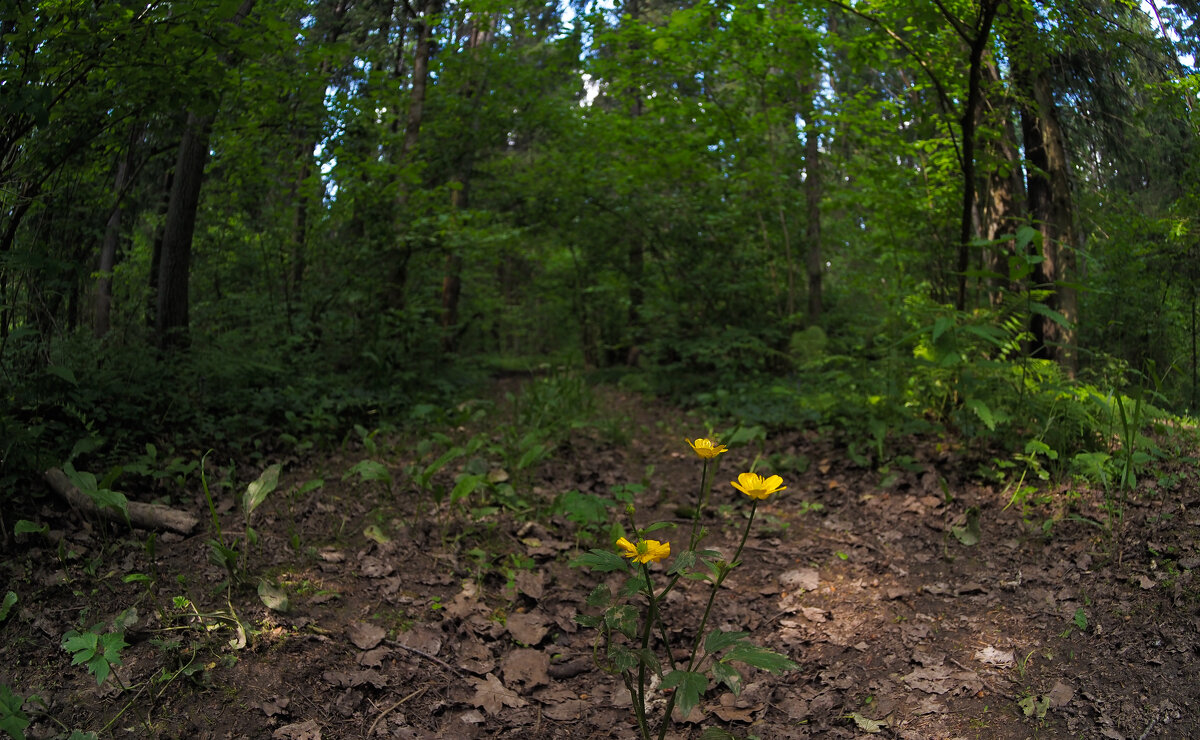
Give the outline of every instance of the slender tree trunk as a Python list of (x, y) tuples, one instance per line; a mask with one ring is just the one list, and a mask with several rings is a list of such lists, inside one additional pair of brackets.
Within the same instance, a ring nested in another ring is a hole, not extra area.
[(112, 292), (112, 273), (115, 266), (124, 211), (124, 201), (129, 182), (132, 177), (134, 149), (141, 136), (142, 125), (134, 125), (130, 131), (125, 152), (118, 161), (114, 185), (115, 201), (107, 221), (98, 261), (98, 276), (93, 295), (93, 331), (96, 338), (103, 338), (110, 331), (111, 322)]
[(802, 90), (806, 108), (804, 112), (805, 128), (805, 191), (806, 213), (806, 263), (808, 288), (807, 305), (807, 326), (819, 326), (823, 309), (822, 282), (823, 271), (821, 241), (821, 217), (820, 206), (822, 195), (822, 185), (818, 126), (816, 120), (816, 84), (806, 83)]
[(980, 194), (980, 232), (989, 244), (983, 251), (983, 263), (987, 270), (1005, 277), (990, 279), (987, 284), (989, 302), (994, 306), (999, 304), (1005, 293), (1013, 289), (1008, 258), (1014, 254), (1013, 236), (1024, 220), (1020, 209), (1024, 199), (1024, 184), (1022, 180), (1017, 135), (1012, 116), (1013, 103), (1005, 93), (1000, 71), (995, 62), (989, 59), (982, 70), (985, 84), (984, 103), (986, 125), (1002, 133), (998, 136), (990, 137), (984, 148), (983, 159), (986, 164), (986, 177), (983, 190)]
[(960, 219), (960, 229), (957, 262), (957, 279), (956, 308), (961, 311), (966, 309), (967, 287), (967, 273), (970, 263), (970, 245), (973, 239), (975, 221), (974, 216), (976, 192), (976, 169), (975, 154), (978, 117), (982, 99), (981, 82), (984, 56), (989, 44), (992, 25), (1001, 0), (984, 0), (980, 6), (974, 34), (970, 39), (970, 63), (968, 75), (968, 94), (960, 122), (962, 143), (962, 169), (964, 188)]
[(213, 115), (189, 113), (179, 148), (170, 193), (158, 270), (158, 288), (155, 317), (155, 332), (158, 345), (163, 348), (186, 345), (187, 339), (189, 299), (189, 270), (193, 235), (204, 170), (209, 156), (209, 140)]

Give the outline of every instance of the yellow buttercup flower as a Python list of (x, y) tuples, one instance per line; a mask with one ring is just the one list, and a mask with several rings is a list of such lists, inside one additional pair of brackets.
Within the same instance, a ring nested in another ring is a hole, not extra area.
[(716, 444), (711, 440), (706, 438), (699, 438), (694, 441), (686, 440), (699, 457), (706, 460), (714, 458), (727, 451), (726, 445)]
[(737, 481), (730, 484), (751, 498), (758, 500), (764, 500), (774, 493), (786, 489), (786, 486), (782, 486), (783, 480), (779, 475), (773, 475), (768, 478), (752, 473), (741, 473)]
[(624, 551), (621, 555), (641, 563), (657, 562), (666, 559), (670, 554), (670, 544), (652, 540), (640, 540), (636, 545), (623, 537), (616, 540), (616, 545)]

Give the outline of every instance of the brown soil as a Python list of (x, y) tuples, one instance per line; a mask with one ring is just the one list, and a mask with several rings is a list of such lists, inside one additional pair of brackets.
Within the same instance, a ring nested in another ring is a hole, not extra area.
[[(341, 476), (368, 454), (355, 448), (316, 461), (289, 460), (280, 488), (254, 516), (260, 544), (251, 557), (249, 585), (220, 590), (226, 572), (209, 560), (208, 532), (193, 537), (130, 535), (88, 524), (48, 499), (40, 511), (20, 514), (55, 526), (49, 536), (23, 535), (6, 551), (3, 573), (20, 600), (0, 629), (0, 683), (44, 703), (26, 703), (30, 738), (55, 737), (67, 726), (118, 737), (207, 738), (633, 738), (637, 731), (622, 682), (592, 665), (593, 633), (572, 620), (603, 575), (568, 566), (583, 547), (605, 546), (562, 516), (516, 517), (504, 510), (477, 518), (438, 509), (401, 473), (416, 457), (413, 440), (394, 439), (376, 453), (397, 478), (394, 487)], [(778, 676), (748, 668), (740, 698), (711, 686), (698, 713), (674, 725), (667, 737), (698, 738), (705, 726), (760, 738), (858, 737), (880, 720), (879, 736), (909, 738), (1200, 738), (1198, 647), (1200, 489), (1192, 460), (1163, 460), (1130, 497), (1115, 535), (1084, 519), (1106, 522), (1101, 491), (1056, 489), (1045, 500), (1008, 505), (1012, 491), (978, 482), (981, 458), (945, 440), (905, 440), (912, 462), (891, 476), (853, 464), (838, 446), (797, 432), (732, 451), (721, 459), (705, 545), (731, 553), (743, 526), (747, 500), (726, 484), (763, 452), (789, 488), (761, 505), (742, 560), (719, 595), (710, 626), (749, 632), (755, 642), (790, 656), (801, 667)], [(602, 407), (621, 429), (578, 429), (524, 486), (524, 497), (542, 505), (567, 490), (609, 496), (614, 485), (647, 481), (637, 500), (640, 522), (676, 518), (694, 496), (701, 467), (682, 439), (706, 433), (686, 414), (611, 390), (602, 392)], [(65, 632), (111, 621), (135, 605), (117, 675), (100, 685), (60, 647)], [(676, 649), (689, 644), (707, 595), (704, 582), (692, 582), (667, 603), (666, 617)], [(287, 613), (267, 610), (254, 587), (262, 575), (279, 584), (291, 603)], [(970, 507), (979, 510), (980, 541), (971, 547), (960, 543)], [(221, 489), (224, 528), (239, 527), (232, 491)], [(321, 476), (327, 483), (318, 491), (294, 495), (302, 483)], [(688, 527), (656, 533), (681, 548)], [(192, 491), (193, 512), (208, 512), (202, 494)], [(185, 596), (203, 617), (172, 601)]]

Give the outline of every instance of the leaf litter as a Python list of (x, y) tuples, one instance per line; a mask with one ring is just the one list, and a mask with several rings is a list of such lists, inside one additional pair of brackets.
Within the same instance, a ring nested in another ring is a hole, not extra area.
[[(851, 461), (837, 445), (804, 432), (769, 437), (765, 448), (820, 462), (801, 471), (779, 470), (789, 489), (768, 503), (713, 618), (723, 631), (744, 631), (801, 665), (779, 676), (748, 668), (740, 697), (714, 686), (672, 737), (697, 739), (706, 725), (767, 738), (849, 738), (864, 733), (904, 738), (1061, 736), (1162, 738), (1199, 736), (1197, 583), (1200, 495), (1192, 475), (1170, 492), (1131, 496), (1121, 537), (1101, 538), (1094, 526), (1068, 517), (1056, 518), (1048, 536), (1040, 524), (1056, 512), (1006, 509), (1005, 492), (972, 477), (981, 460), (912, 440), (921, 470), (902, 470), (881, 489), (878, 474)], [(396, 499), (377, 481), (327, 475), (321, 494), (291, 501), (279, 495), (257, 502), (258, 559), (288, 602), (287, 611), (268, 609), (252, 587), (233, 592), (233, 606), (250, 636), (242, 650), (229, 648), (230, 628), (192, 617), (183, 645), (205, 655), (192, 678), (167, 684), (152, 710), (159, 737), (397, 738), (456, 737), (635, 738), (625, 687), (591, 664), (591, 636), (572, 622), (597, 580), (565, 565), (577, 547), (597, 546), (601, 531), (557, 515), (530, 524), (499, 510), (477, 521), (443, 509), (431, 516), (428, 499), (396, 477)], [(101, 622), (145, 598), (137, 584), (108, 584), (106, 601), (88, 601), (84, 564), (107, 548), (90, 527), (62, 512), (55, 524), (74, 559), (64, 562), (30, 537), (1, 566), (21, 598), (3, 626), (0, 683), (40, 694), (48, 710), (88, 727), (101, 727), (116, 712), (120, 697), (106, 696), (58, 644), (81, 607)], [(640, 481), (651, 464), (656, 469), (636, 503), (644, 520), (672, 519), (693, 493), (695, 466), (677, 447), (692, 433), (686, 414), (603, 388), (605, 407), (624, 417), (629, 441), (619, 445), (586, 428), (577, 430), (526, 484), (546, 503), (566, 491), (611, 498), (613, 486)], [(186, 586), (160, 581), (160, 593), (184, 592), (205, 611), (220, 612), (221, 598), (210, 596), (224, 573), (208, 562), (201, 538), (161, 537), (153, 561), (139, 542), (130, 542), (123, 569), (187, 576)], [(131, 632), (122, 675), (145, 677), (174, 664), (170, 653)], [(738, 523), (719, 484), (705, 520), (714, 547), (732, 550)], [(667, 637), (682, 649), (702, 607), (700, 591), (679, 589), (667, 602), (683, 626)], [(756, 452), (744, 447), (727, 453), (720, 474), (747, 468)], [(351, 469), (361, 459), (348, 452), (312, 464), (323, 471)], [(1083, 491), (1079, 517), (1099, 521), (1102, 494)], [(279, 487), (302, 485), (308, 470), (283, 470)], [(135, 627), (146, 634), (171, 625), (152, 615)], [(512, 482), (511, 468), (483, 470), (498, 484)], [(492, 567), (481, 567), (464, 553), (475, 548), (490, 555)], [(433, 481), (450, 489), (459, 470), (444, 470)], [(145, 736), (141, 725), (124, 723), (117, 736)], [(374, 513), (398, 505), (392, 520), (380, 520)], [(284, 535), (293, 526), (300, 550)]]

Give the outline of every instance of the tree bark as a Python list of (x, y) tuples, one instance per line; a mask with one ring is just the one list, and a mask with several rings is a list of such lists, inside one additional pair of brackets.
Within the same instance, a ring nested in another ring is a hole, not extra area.
[(189, 313), (189, 270), (193, 235), (204, 170), (208, 160), (211, 126), (214, 118), (211, 114), (199, 115), (190, 111), (180, 143), (171, 187), (159, 263), (155, 323), (156, 340), (161, 349), (186, 345)]
[(997, 306), (1005, 294), (1014, 288), (1008, 259), (1015, 254), (1013, 237), (1023, 221), (1024, 183), (1022, 177), (1017, 135), (1012, 114), (1014, 103), (1004, 91), (1000, 70), (991, 59), (982, 68), (985, 83), (984, 100), (984, 124), (1001, 132), (998, 136), (991, 137), (985, 145), (982, 158), (986, 167), (986, 178), (979, 198), (980, 232), (988, 244), (983, 253), (983, 263), (987, 270), (1004, 277), (989, 279), (986, 286), (990, 304)]
[(132, 177), (134, 149), (141, 135), (142, 126), (135, 125), (131, 127), (125, 151), (118, 161), (114, 185), (115, 201), (107, 221), (97, 266), (99, 275), (94, 289), (92, 315), (94, 337), (103, 338), (110, 330), (111, 322), (112, 288), (112, 272), (115, 266), (124, 211), (124, 201), (127, 188)]
[(808, 82), (802, 91), (805, 99), (805, 191), (806, 213), (806, 262), (808, 293), (807, 300), (807, 326), (819, 326), (823, 308), (822, 283), (823, 271), (821, 241), (821, 217), (820, 206), (822, 194), (819, 137), (819, 129), (816, 122), (816, 85)]
[(1048, 72), (1030, 56), (1030, 50), (1037, 48), (1037, 29), (1029, 17), (1023, 19), (1024, 54), (1014, 55), (1014, 77), (1022, 94), (1021, 121), (1027, 162), (1026, 173), (1027, 206), (1030, 218), (1041, 233), (1043, 259), (1034, 271), (1037, 284), (1053, 292), (1045, 305), (1061, 314), (1067, 322), (1067, 327), (1042, 314), (1034, 314), (1031, 318), (1034, 357), (1056, 360), (1071, 377), (1078, 367), (1075, 351), (1075, 328), (1078, 318), (1076, 289), (1071, 285), (1076, 268), (1074, 219), (1065, 136), (1059, 122)]

